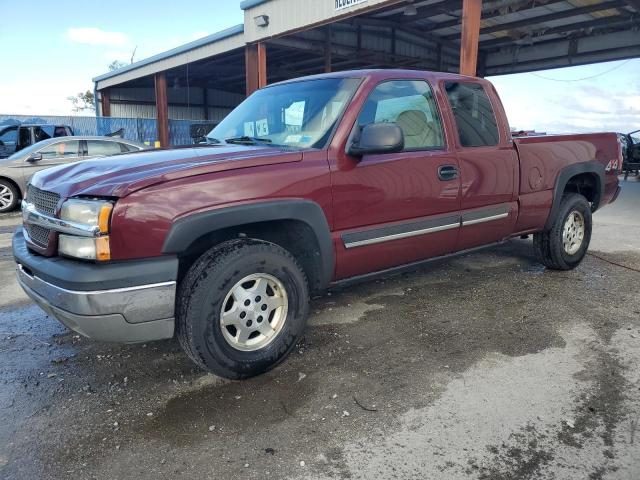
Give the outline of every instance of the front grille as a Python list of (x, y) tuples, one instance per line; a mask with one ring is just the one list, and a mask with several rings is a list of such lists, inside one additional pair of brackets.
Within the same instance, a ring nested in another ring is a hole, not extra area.
[(48, 245), (50, 230), (42, 226), (30, 224), (26, 226), (29, 237), (33, 243), (42, 247), (46, 248)]
[[(34, 206), (37, 211), (48, 216), (54, 216), (60, 199), (59, 195), (55, 193), (42, 190), (29, 184), (27, 191), (27, 201)], [(45, 249), (48, 247), (51, 230), (42, 226), (30, 224), (25, 224), (30, 240), (36, 245)]]
[(60, 198), (58, 194), (51, 192), (45, 191), (31, 185), (29, 185), (27, 192), (27, 199), (29, 203), (33, 204), (38, 212), (51, 216), (55, 215), (56, 208)]

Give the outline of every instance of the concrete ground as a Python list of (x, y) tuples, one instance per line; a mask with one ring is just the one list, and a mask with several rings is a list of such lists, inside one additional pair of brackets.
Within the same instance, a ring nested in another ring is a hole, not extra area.
[(493, 249), (430, 264), (419, 271), (335, 291), (313, 301), (309, 332), (287, 362), (269, 374), (244, 382), (228, 382), (206, 374), (194, 367), (173, 341), (131, 346), (98, 344), (71, 334), (27, 300), (15, 285), (9, 238), (19, 219), (15, 216), (0, 221), (0, 479), (159, 479), (163, 478), (260, 479), (611, 479), (638, 480), (640, 469), (640, 182), (629, 180), (618, 202), (596, 214), (591, 255), (572, 272), (548, 272), (533, 259), (530, 241), (517, 240)]

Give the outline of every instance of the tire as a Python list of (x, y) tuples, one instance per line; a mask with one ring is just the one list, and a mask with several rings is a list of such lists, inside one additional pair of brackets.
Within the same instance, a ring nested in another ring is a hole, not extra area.
[[(219, 376), (231, 379), (245, 379), (267, 372), (285, 359), (302, 336), (306, 323), (309, 299), (308, 284), (304, 271), (290, 253), (278, 245), (253, 239), (239, 239), (222, 243), (203, 254), (189, 270), (179, 287), (177, 303), (177, 336), (181, 345), (189, 357), (201, 367)], [(252, 329), (251, 337), (245, 336)]]
[(18, 190), (12, 183), (5, 180), (0, 180), (0, 213), (4, 213), (12, 211), (16, 208), (20, 200), (20, 194)]
[[(578, 266), (585, 256), (589, 246), (592, 230), (592, 214), (590, 204), (582, 195), (572, 193), (563, 195), (557, 215), (553, 220), (551, 229), (534, 235), (534, 247), (538, 260), (547, 267), (556, 270), (570, 270)], [(582, 219), (582, 228), (578, 227)], [(565, 229), (569, 230), (565, 238)]]

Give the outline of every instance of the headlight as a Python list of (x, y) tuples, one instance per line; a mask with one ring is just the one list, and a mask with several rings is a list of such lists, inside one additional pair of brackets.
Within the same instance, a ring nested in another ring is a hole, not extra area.
[(91, 200), (69, 199), (63, 205), (60, 214), (61, 219), (67, 221), (72, 222), (91, 227), (100, 227), (100, 234), (108, 234), (110, 218), (113, 206), (111, 202), (96, 200)]
[(105, 236), (92, 238), (90, 237), (82, 237), (60, 234), (58, 241), (58, 250), (59, 254), (81, 259), (90, 260), (106, 261), (110, 260), (110, 252), (109, 237)]
[(59, 254), (81, 259), (89, 260), (106, 261), (110, 260), (110, 247), (108, 234), (110, 229), (110, 219), (113, 208), (113, 204), (109, 201), (99, 200), (69, 199), (63, 205), (60, 212), (60, 219), (81, 227), (100, 230), (95, 236), (91, 236), (60, 234), (58, 241), (58, 250)]

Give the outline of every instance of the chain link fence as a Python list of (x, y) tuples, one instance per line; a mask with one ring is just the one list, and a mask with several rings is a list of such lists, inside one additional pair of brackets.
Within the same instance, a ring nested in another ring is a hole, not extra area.
[[(0, 114), (0, 125), (35, 124), (62, 125), (70, 126), (76, 135), (94, 135), (101, 136), (122, 130), (122, 137), (126, 139), (154, 145), (158, 138), (156, 123), (156, 119), (138, 118), (63, 116), (42, 116), (4, 115)], [(212, 122), (192, 120), (169, 120), (169, 141), (172, 146), (193, 144), (192, 131), (202, 132), (213, 126)]]

